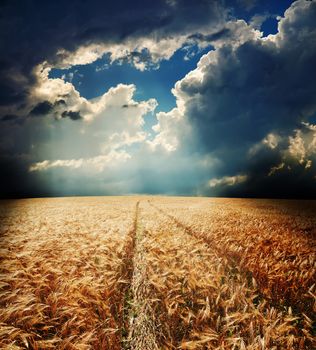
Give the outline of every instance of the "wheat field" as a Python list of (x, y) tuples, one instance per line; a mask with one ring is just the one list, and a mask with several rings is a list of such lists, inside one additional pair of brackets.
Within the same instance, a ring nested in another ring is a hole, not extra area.
[(144, 350), (165, 349), (246, 349), (250, 350), (315, 349), (316, 276), (316, 202), (275, 200), (137, 196), (124, 197), (82, 197), (30, 199), (2, 201), (0, 205), (0, 349), (131, 349)]

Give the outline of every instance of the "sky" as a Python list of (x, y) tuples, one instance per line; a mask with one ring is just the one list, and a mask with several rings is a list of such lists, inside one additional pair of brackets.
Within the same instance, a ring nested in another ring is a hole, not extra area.
[(6, 0), (0, 3), (0, 191), (2, 198), (55, 196), (149, 194), (204, 196), (290, 198), (316, 198), (316, 68), (316, 1), (203, 0), (67, 1)]

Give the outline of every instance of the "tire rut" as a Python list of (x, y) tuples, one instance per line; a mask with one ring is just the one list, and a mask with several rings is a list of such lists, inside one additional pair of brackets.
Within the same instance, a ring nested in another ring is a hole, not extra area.
[(144, 234), (141, 222), (141, 209), (139, 208), (140, 202), (138, 202), (137, 205), (134, 225), (133, 240), (133, 255), (129, 257), (131, 259), (130, 263), (131, 267), (130, 272), (130, 283), (125, 295), (125, 322), (127, 331), (125, 334), (124, 340), (122, 343), (122, 349), (145, 350), (143, 349), (158, 350), (159, 348), (156, 339), (156, 328), (154, 322), (153, 313), (150, 304), (150, 292), (147, 273), (147, 269), (144, 257), (146, 253), (142, 244)]

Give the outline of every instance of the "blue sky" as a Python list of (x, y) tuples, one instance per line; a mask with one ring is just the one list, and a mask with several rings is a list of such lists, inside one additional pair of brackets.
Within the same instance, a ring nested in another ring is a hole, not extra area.
[(160, 63), (158, 68), (141, 71), (127, 63), (122, 63), (114, 62), (112, 65), (107, 55), (89, 65), (80, 65), (74, 66), (68, 69), (53, 69), (49, 75), (52, 78), (60, 78), (65, 74), (65, 80), (69, 81), (69, 73), (75, 73), (72, 82), (81, 95), (89, 99), (94, 98), (103, 94), (110, 88), (120, 83), (127, 84), (135, 84), (137, 88), (137, 93), (135, 97), (138, 100), (145, 100), (153, 97), (157, 99), (159, 103), (157, 110), (169, 110), (175, 106), (175, 99), (170, 90), (174, 87), (175, 82), (179, 80), (196, 67), (197, 63), (202, 55), (210, 50), (210, 47), (200, 50), (193, 48), (196, 52), (194, 56), (185, 61), (186, 51), (179, 49), (168, 61), (164, 60)]
[[(134, 99), (138, 101), (154, 98), (158, 101), (158, 105), (155, 112), (164, 111), (168, 111), (176, 106), (176, 101), (171, 91), (175, 83), (182, 78), (189, 72), (195, 68), (201, 56), (209, 51), (210, 47), (203, 49), (199, 49), (195, 46), (190, 51), (195, 53), (188, 59), (184, 59), (187, 55), (186, 50), (180, 49), (168, 60), (163, 60), (158, 67), (143, 71), (141, 71), (128, 63), (121, 63), (115, 62), (111, 64), (108, 54), (89, 65), (77, 65), (67, 69), (53, 69), (49, 75), (52, 78), (60, 78), (65, 75), (65, 81), (71, 81), (80, 94), (88, 99), (97, 97), (105, 93), (108, 89), (121, 83), (126, 84), (132, 84), (136, 85), (137, 89)], [(147, 131), (156, 123), (155, 115), (149, 114), (145, 118)], [(70, 79), (69, 73), (73, 74)]]
[[(195, 68), (202, 55), (213, 49), (211, 44), (207, 48), (199, 49), (196, 45), (189, 49), (192, 53), (189, 57), (186, 50), (182, 48), (176, 51), (169, 60), (164, 60), (160, 62), (158, 67), (141, 71), (127, 62), (114, 62), (111, 65), (109, 55), (105, 55), (91, 64), (87, 65), (76, 65), (68, 69), (52, 69), (49, 75), (52, 78), (60, 78), (65, 75), (65, 81), (71, 81), (81, 95), (88, 99), (94, 98), (103, 94), (110, 88), (120, 83), (127, 84), (135, 84), (137, 88), (135, 96), (135, 100), (146, 100), (150, 98), (154, 98), (158, 101), (157, 112), (162, 111), (167, 111), (175, 107), (176, 102), (171, 90), (176, 82), (181, 79), (189, 72)], [(248, 9), (241, 6), (232, 7), (232, 15), (237, 18), (250, 22), (253, 16), (264, 14), (267, 15), (260, 28), (264, 36), (276, 33), (278, 22), (276, 16), (282, 16), (293, 1), (289, 0), (283, 1), (265, 1), (267, 2), (254, 1), (252, 7)], [(146, 118), (148, 129), (154, 124), (156, 120), (154, 114)], [(74, 74), (70, 79), (69, 73)]]
[[(157, 99), (158, 105), (155, 112), (172, 110), (176, 105), (176, 101), (171, 91), (177, 81), (181, 79), (189, 72), (195, 69), (202, 55), (213, 49), (211, 45), (200, 50), (196, 45), (190, 48), (191, 55), (189, 57), (187, 50), (181, 48), (168, 60), (164, 60), (160, 62), (158, 67), (142, 71), (127, 62), (118, 62), (110, 63), (110, 59), (108, 54), (88, 65), (76, 65), (68, 69), (52, 69), (49, 75), (52, 78), (60, 78), (64, 76), (65, 81), (70, 81), (81, 95), (88, 99), (94, 98), (103, 94), (110, 88), (120, 83), (127, 84), (136, 84), (137, 90), (134, 99), (138, 101), (153, 98)], [(286, 1), (270, 1), (263, 3), (259, 1), (254, 2), (254, 6), (247, 10), (241, 6), (234, 7), (232, 10), (232, 15), (237, 18), (250, 22), (253, 17), (259, 14), (267, 15), (260, 28), (264, 36), (276, 33), (278, 22), (276, 16), (282, 16), (292, 2), (288, 0)], [(146, 130), (150, 131), (152, 127), (157, 121), (154, 114), (149, 113), (145, 119), (146, 123), (145, 126)]]
[[(155, 96), (159, 103), (157, 110), (169, 110), (175, 106), (175, 100), (170, 90), (174, 87), (175, 82), (181, 79), (189, 72), (195, 68), (201, 56), (211, 50), (213, 46), (209, 45), (208, 47), (200, 50), (196, 46), (189, 49), (196, 54), (190, 56), (190, 59), (183, 59), (188, 56), (186, 50), (182, 49), (177, 50), (173, 56), (168, 60), (164, 60), (159, 64), (159, 68), (146, 70), (142, 72), (127, 62), (123, 63), (115, 62), (111, 65), (109, 55), (105, 55), (91, 64), (87, 65), (76, 65), (68, 69), (54, 69), (50, 72), (49, 76), (53, 78), (59, 78), (66, 74), (65, 80), (69, 81), (68, 73), (75, 73), (72, 82), (81, 95), (89, 99), (99, 96), (105, 92), (111, 87), (119, 83), (134, 84), (137, 86), (137, 99), (147, 99)], [(250, 22), (253, 16), (260, 14), (266, 14), (271, 16), (264, 20), (260, 29), (264, 36), (276, 33), (278, 22), (275, 16), (282, 16), (293, 0), (283, 0), (279, 1), (256, 1), (251, 9), (248, 10), (240, 6), (232, 8), (232, 14), (237, 18)]]

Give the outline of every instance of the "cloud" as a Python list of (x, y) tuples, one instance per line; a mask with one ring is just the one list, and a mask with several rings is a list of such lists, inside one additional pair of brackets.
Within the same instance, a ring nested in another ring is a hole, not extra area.
[[(12, 177), (12, 181), (3, 181), (1, 187), (1, 193), (21, 193), (21, 195), (42, 195), (47, 192), (47, 179), (55, 176), (52, 174), (58, 173), (57, 177), (69, 176), (73, 178), (79, 176), (88, 177), (90, 182), (105, 172), (113, 173), (114, 169), (122, 165), (131, 158), (130, 149), (136, 145), (144, 144), (147, 137), (147, 132), (143, 130), (146, 116), (153, 113), (157, 105), (156, 99), (151, 99), (140, 101), (133, 100), (137, 88), (133, 85), (119, 84), (98, 97), (90, 100), (81, 96), (71, 83), (58, 79), (49, 79), (46, 65), (41, 65), (34, 70), (38, 76), (38, 82), (29, 94), (29, 104), (25, 106), (24, 113), (30, 117), (24, 117), (24, 125), (17, 125), (13, 128), (5, 123), (1, 131), (2, 137), (0, 145), (1, 153), (6, 155), (5, 159), (0, 158), (0, 163), (13, 171), (18, 171), (21, 178)], [(22, 192), (21, 187), (16, 185), (13, 179), (25, 184), (25, 188)], [(78, 177), (75, 181), (76, 187), (81, 180)], [(22, 161), (20, 154), (26, 155)], [(34, 181), (38, 181), (38, 186), (34, 186)], [(43, 118), (33, 118), (38, 115)], [(62, 188), (67, 192), (67, 186)], [(13, 120), (21, 117), (15, 116)]]
[(276, 16), (270, 14), (266, 12), (266, 13), (261, 14), (257, 14), (252, 17), (249, 23), (254, 29), (256, 29), (260, 30), (262, 25), (267, 19), (272, 18), (276, 18)]
[(301, 163), (301, 164), (305, 161), (306, 155), (306, 151), (303, 138), (300, 130), (297, 130), (294, 137), (291, 137), (290, 135), (289, 142), (289, 149), (288, 149), (290, 154), (293, 158), (298, 159), (299, 163)]
[(275, 149), (278, 145), (280, 140), (280, 138), (277, 134), (271, 133), (269, 133), (262, 141), (262, 143), (271, 149)]
[(111, 167), (118, 162), (125, 161), (131, 157), (127, 152), (123, 151), (119, 152), (113, 151), (108, 154), (93, 157), (84, 159), (82, 158), (78, 159), (62, 160), (56, 160), (52, 161), (46, 160), (32, 164), (29, 168), (29, 172), (39, 171), (43, 171), (47, 170), (51, 168), (56, 168), (60, 167), (76, 169), (84, 167), (89, 169), (87, 170), (95, 170), (99, 172), (103, 171), (107, 167)]
[[(32, 74), (34, 68), (46, 61), (49, 67), (68, 67), (74, 65), (92, 63), (108, 52), (111, 56), (111, 61), (124, 59), (135, 65), (138, 69), (142, 70), (149, 66), (158, 64), (160, 60), (170, 58), (176, 50), (180, 48), (188, 36), (198, 32), (203, 32), (207, 33), (217, 31), (225, 20), (226, 12), (225, 7), (219, 1), (197, 1), (181, 0), (174, 2), (159, 0), (152, 2), (119, 0), (115, 2), (93, 0), (88, 2), (71, 0), (66, 2), (59, 0), (49, 3), (35, 0), (27, 4), (17, 0), (12, 0), (1, 5), (2, 15), (0, 21), (1, 34), (0, 47), (1, 56), (0, 81), (0, 106), (23, 105), (27, 99), (29, 90), (36, 84), (36, 75)], [(60, 16), (61, 9), (66, 16)]]
[(19, 121), (19, 116), (12, 114), (7, 114), (1, 117), (1, 122), (15, 122)]
[(64, 111), (61, 116), (63, 117), (61, 118), (67, 118), (67, 117), (71, 119), (72, 120), (78, 120), (82, 119), (82, 116), (81, 116), (79, 111)]
[[(171, 117), (177, 113), (178, 126), (184, 122), (193, 130), (189, 140), (194, 139), (196, 149), (205, 154), (211, 154), (223, 162), (212, 170), (216, 179), (232, 179), (235, 173), (248, 175), (239, 187), (239, 195), (262, 195), (270, 183), (272, 189), (267, 191), (268, 196), (297, 196), (302, 187), (302, 196), (307, 195), (306, 187), (310, 186), (311, 192), (316, 196), (314, 175), (312, 171), (314, 162), (310, 149), (314, 149), (314, 131), (301, 131), (302, 123), (306, 123), (316, 115), (316, 71), (311, 69), (316, 60), (316, 47), (309, 43), (316, 41), (316, 2), (300, 0), (294, 3), (285, 13), (285, 17), (279, 20), (279, 33), (264, 38), (242, 21), (233, 23), (241, 32), (235, 37), (227, 37), (201, 58), (196, 68), (175, 84), (173, 92), (177, 100), (177, 108), (169, 113), (169, 120), (175, 120)], [(165, 121), (159, 124), (160, 133), (172, 134), (172, 130)], [(223, 187), (217, 194), (238, 194), (234, 189)], [(176, 135), (178, 127), (176, 123), (171, 127)], [(183, 138), (178, 143), (186, 144), (189, 139)], [(282, 162), (290, 165), (277, 169)], [(283, 182), (278, 191), (277, 187), (278, 181)], [(272, 182), (271, 170), (274, 174)]]
[(36, 116), (41, 116), (46, 115), (53, 109), (53, 105), (48, 101), (42, 101), (44, 102), (39, 102), (30, 112), (31, 115)]
[[(316, 170), (315, 163), (316, 159), (315, 138), (316, 140), (315, 125), (303, 122), (299, 128), (293, 130), (291, 134), (282, 137), (278, 136), (278, 143), (263, 142), (272, 138), (270, 134), (265, 137), (261, 143), (261, 147), (257, 147), (254, 153), (250, 154), (246, 168), (248, 177), (246, 182), (237, 191), (233, 191), (235, 196), (239, 196), (243, 193), (249, 196), (273, 197), (288, 198), (315, 198), (316, 188), (316, 180), (315, 176)], [(232, 194), (229, 190), (224, 192)]]
[[(174, 109), (167, 113), (163, 112), (156, 113), (157, 122), (156, 126), (155, 124), (152, 129), (157, 133), (152, 141), (148, 140), (147, 142), (152, 150), (162, 149), (168, 152), (173, 152), (177, 150), (180, 146), (181, 140), (185, 138), (190, 134), (189, 127), (185, 122), (178, 108), (174, 108)], [(182, 144), (180, 148), (184, 148)]]
[[(124, 116), (130, 115), (132, 119), (135, 114), (140, 110), (145, 114), (151, 112), (156, 108), (157, 104), (156, 99), (150, 99), (146, 101), (137, 102), (132, 99), (136, 89), (135, 85), (129, 85), (119, 84), (115, 87), (110, 88), (106, 93), (96, 98), (89, 100), (81, 96), (72, 83), (66, 82), (62, 79), (55, 79), (49, 78), (50, 67), (43, 63), (34, 68), (33, 73), (36, 77), (37, 84), (30, 90), (29, 97), (29, 104), (37, 105), (29, 112), (30, 114), (39, 113), (54, 115), (56, 119), (67, 118), (74, 120), (84, 119), (85, 121), (89, 121), (100, 118), (101, 115), (109, 113), (111, 109), (116, 108), (120, 109), (122, 108), (133, 107), (135, 111), (120, 111), (123, 117), (119, 120), (124, 120)], [(141, 122), (141, 117), (137, 122)], [(27, 106), (25, 111), (27, 114)]]
[[(316, 150), (315, 122), (316, 110), (316, 72), (312, 68), (316, 60), (316, 46), (310, 44), (316, 41), (316, 2), (300, 0), (292, 4), (278, 23), (278, 34), (264, 37), (258, 29), (263, 17), (253, 17), (249, 25), (243, 20), (236, 20), (230, 16), (224, 2), (210, 1), (160, 1), (154, 2), (108, 2), (96, 7), (93, 2), (63, 3), (62, 7), (69, 15), (65, 21), (60, 14), (61, 2), (34, 3), (31, 7), (18, 1), (7, 2), (4, 6), (0, 26), (6, 29), (1, 40), (0, 96), (1, 136), (0, 148), (4, 155), (0, 160), (2, 167), (21, 174), (12, 178), (5, 193), (49, 194), (47, 188), (52, 189), (52, 194), (81, 194), (142, 192), (245, 196), (315, 196)], [(168, 111), (159, 111), (152, 119), (158, 121), (150, 131), (145, 119), (156, 111), (157, 103), (154, 97), (143, 101), (135, 100), (137, 86), (118, 84), (97, 98), (88, 99), (80, 95), (70, 80), (48, 78), (52, 67), (64, 68), (77, 64), (88, 64), (108, 53), (111, 62), (130, 63), (140, 70), (157, 68), (162, 60), (168, 60), (180, 48), (186, 50), (188, 59), (194, 46), (211, 49), (200, 60), (197, 67), (176, 83), (172, 91), (176, 100), (176, 107)], [(256, 2), (243, 2), (248, 11)], [(36, 3), (37, 16), (32, 12)], [(23, 63), (16, 57), (23, 57)]]
[(216, 178), (212, 179), (209, 181), (209, 185), (210, 187), (227, 186), (233, 186), (237, 184), (239, 184), (246, 181), (248, 177), (246, 176), (248, 175), (237, 175), (233, 176), (225, 176), (221, 178)]
[(271, 176), (282, 169), (284, 169), (285, 165), (285, 163), (283, 162), (279, 164), (275, 166), (274, 166), (271, 168), (269, 174), (268, 172), (268, 176)]

